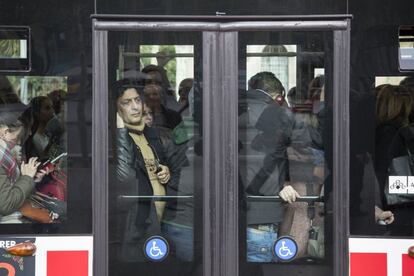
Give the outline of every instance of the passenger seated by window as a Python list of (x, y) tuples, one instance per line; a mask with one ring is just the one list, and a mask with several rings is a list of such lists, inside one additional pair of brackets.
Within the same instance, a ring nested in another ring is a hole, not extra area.
[[(29, 109), (25, 111), (24, 116), (30, 124), (30, 134), (24, 146), (25, 154), (29, 157), (38, 157), (42, 163), (53, 160), (66, 152), (66, 146), (63, 138), (64, 134), (64, 129), (62, 124), (54, 112), (53, 104), (49, 97), (43, 96), (39, 96), (32, 99), (29, 105)], [(54, 197), (65, 202), (67, 195), (67, 176), (65, 170), (65, 162), (61, 159), (50, 167), (51, 173), (36, 185), (37, 190), (49, 196)]]
[[(32, 157), (26, 162), (22, 160), (21, 143), (23, 142), (25, 133), (23, 122), (19, 119), (21, 112), (9, 108), (0, 110), (0, 223), (17, 223), (30, 222), (22, 216), (26, 215), (25, 211), (30, 207), (26, 201), (34, 191), (35, 182), (40, 182), (48, 172), (43, 170), (37, 171), (40, 164), (37, 157)], [(49, 215), (49, 212), (45, 211), (46, 219)]]
[[(146, 126), (143, 116), (143, 106), (144, 94), (135, 80), (122, 80), (117, 82), (113, 90), (117, 108), (116, 125), (117, 169), (118, 193), (125, 195), (154, 196), (161, 196), (166, 195), (166, 188), (171, 178), (175, 176), (176, 172), (170, 170), (167, 164), (165, 152), (159, 136), (153, 128)], [(160, 233), (160, 222), (163, 216), (165, 206), (165, 202), (149, 200), (141, 200), (136, 204), (127, 204), (127, 215), (123, 232), (123, 241), (121, 251), (121, 258), (126, 261), (136, 261), (142, 258), (142, 245), (148, 235)]]
[(375, 159), (374, 166), (379, 185), (379, 191), (382, 201), (382, 206), (376, 206), (375, 214), (377, 220), (381, 220), (383, 224), (391, 224), (387, 226), (392, 235), (408, 236), (413, 235), (413, 230), (414, 216), (413, 214), (414, 200), (408, 200), (404, 202), (397, 202), (391, 203), (388, 197), (388, 191), (389, 177), (392, 172), (392, 166), (396, 166), (395, 158), (409, 156), (410, 152), (414, 152), (414, 125), (410, 124), (410, 115), (412, 112), (412, 106), (413, 100), (411, 94), (407, 88), (403, 86), (385, 85), (377, 92), (376, 115), (378, 124), (376, 128), (375, 153)]
[(59, 120), (55, 115), (53, 104), (49, 97), (43, 96), (39, 96), (32, 99), (29, 105), (30, 115), (32, 119), (31, 133), (26, 144), (26, 153), (30, 156), (38, 156), (40, 160), (44, 161), (50, 158), (53, 158), (64, 152), (61, 143), (61, 138), (63, 134), (63, 128)]

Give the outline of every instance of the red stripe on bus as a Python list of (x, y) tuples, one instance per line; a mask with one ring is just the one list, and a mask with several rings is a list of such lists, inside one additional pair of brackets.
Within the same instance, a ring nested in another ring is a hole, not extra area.
[[(350, 253), (350, 276), (387, 276), (387, 253)], [(392, 275), (395, 276), (397, 275)]]
[(47, 251), (47, 276), (88, 276), (88, 251)]
[(414, 259), (412, 258), (407, 254), (403, 254), (402, 257), (402, 276), (413, 276), (414, 274)]

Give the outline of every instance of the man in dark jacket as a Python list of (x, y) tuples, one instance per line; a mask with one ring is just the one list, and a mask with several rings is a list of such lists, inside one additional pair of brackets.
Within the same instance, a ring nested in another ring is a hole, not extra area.
[[(166, 190), (165, 186), (168, 184), (172, 174), (166, 165), (166, 159), (163, 146), (157, 133), (155, 130), (145, 125), (143, 118), (143, 96), (138, 87), (133, 85), (130, 81), (124, 80), (118, 82), (114, 90), (117, 108), (117, 129), (116, 134), (117, 156), (116, 175), (117, 173), (118, 191), (122, 194), (126, 195), (149, 196), (162, 196), (166, 194)], [(154, 234), (159, 234), (160, 230), (160, 222), (162, 218), (165, 206), (165, 202), (143, 200), (127, 206), (127, 215), (125, 228), (123, 234), (123, 240), (121, 258), (127, 261), (136, 261), (142, 254), (142, 245), (145, 239)]]
[[(239, 136), (242, 144), (239, 156), (240, 178), (245, 186), (246, 194), (256, 196), (272, 196), (279, 195), (285, 201), (292, 203), (299, 195), (289, 184), (289, 170), (287, 152), (294, 125), (294, 119), (290, 110), (285, 107), (282, 99), (277, 100), (285, 89), (272, 72), (261, 72), (252, 77), (249, 81), (249, 90), (241, 94), (239, 100), (240, 109), (239, 122)], [(247, 201), (247, 262), (270, 262), (275, 261), (272, 247), (277, 238), (279, 228), (284, 216), (284, 205), (280, 202), (259, 202)]]

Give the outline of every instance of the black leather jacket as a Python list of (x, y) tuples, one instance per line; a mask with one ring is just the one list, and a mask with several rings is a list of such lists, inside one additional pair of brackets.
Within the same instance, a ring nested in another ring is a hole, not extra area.
[[(160, 233), (160, 225), (157, 218), (154, 202), (151, 200), (142, 200), (137, 202), (136, 200), (129, 200), (122, 198), (118, 198), (118, 209), (126, 211), (126, 217), (119, 217), (119, 223), (124, 224), (124, 229), (122, 231), (123, 238), (121, 252), (122, 259), (126, 261), (140, 258), (142, 252), (142, 247), (136, 245), (142, 243), (147, 237)], [(117, 191), (118, 195), (149, 195), (153, 195), (153, 190), (145, 165), (142, 155), (133, 140), (130, 136), (127, 128), (118, 128), (116, 137), (117, 149), (116, 175), (117, 181)], [(167, 156), (156, 129), (145, 127), (143, 132), (149, 144), (152, 148), (155, 156), (159, 158), (159, 163), (170, 168), (171, 178), (168, 184), (174, 186), (179, 178), (179, 172), (167, 162)]]

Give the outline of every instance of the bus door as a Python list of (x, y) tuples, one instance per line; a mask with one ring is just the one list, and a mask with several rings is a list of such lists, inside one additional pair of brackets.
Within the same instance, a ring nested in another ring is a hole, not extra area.
[(93, 113), (94, 275), (240, 275), (348, 275), (348, 181), (349, 140), (348, 119), (350, 18), (333, 16), (308, 18), (278, 17), (134, 17), (96, 16), (93, 20)]

